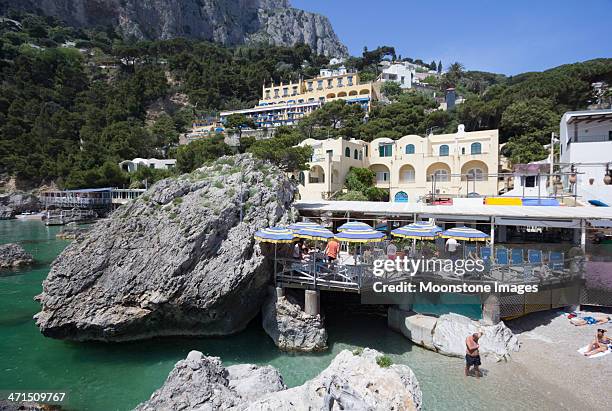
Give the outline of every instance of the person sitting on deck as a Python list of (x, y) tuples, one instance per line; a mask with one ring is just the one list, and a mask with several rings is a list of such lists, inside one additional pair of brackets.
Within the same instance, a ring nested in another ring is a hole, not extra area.
[(326, 257), (328, 263), (331, 264), (337, 259), (340, 247), (340, 245), (338, 241), (333, 238), (330, 238), (325, 249), (325, 253)]
[(472, 367), (476, 373), (476, 377), (480, 378), (481, 374), (479, 368), (481, 364), (481, 359), (479, 353), (479, 345), (478, 343), (479, 339), (483, 334), (482, 332), (474, 333), (466, 338), (466, 353), (465, 357), (466, 361), (465, 372), (465, 376), (469, 376), (470, 372), (470, 368)]
[(298, 241), (294, 243), (292, 254), (292, 258), (295, 259), (301, 260), (302, 258), (303, 244), (303, 240), (301, 239)]
[(386, 252), (387, 250), (387, 258), (391, 260), (395, 260), (397, 256), (397, 246), (391, 241), (387, 247)]
[(583, 354), (586, 356), (590, 356), (602, 352), (606, 352), (608, 349), (608, 345), (612, 344), (612, 340), (609, 337), (605, 336), (606, 330), (604, 329), (598, 329), (597, 332), (596, 337), (590, 345), (588, 350)]

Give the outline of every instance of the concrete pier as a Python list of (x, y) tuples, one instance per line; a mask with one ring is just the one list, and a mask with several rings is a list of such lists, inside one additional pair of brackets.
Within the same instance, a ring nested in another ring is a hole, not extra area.
[(305, 305), (304, 309), (305, 313), (314, 316), (320, 314), (320, 292), (317, 290), (305, 290)]

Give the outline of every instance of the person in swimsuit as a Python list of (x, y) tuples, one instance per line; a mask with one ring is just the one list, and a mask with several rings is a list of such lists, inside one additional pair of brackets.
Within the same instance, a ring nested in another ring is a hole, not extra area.
[(481, 359), (479, 353), (479, 345), (478, 343), (479, 339), (483, 334), (482, 332), (478, 332), (471, 335), (466, 338), (466, 353), (465, 357), (466, 361), (465, 372), (465, 376), (470, 376), (470, 368), (473, 367), (477, 378), (480, 378), (481, 374), (479, 367), (481, 364)]
[(612, 344), (612, 340), (608, 337), (605, 336), (606, 330), (604, 329), (598, 329), (597, 332), (596, 337), (590, 345), (588, 351), (583, 354), (586, 356), (590, 356), (598, 353), (607, 351), (610, 344)]

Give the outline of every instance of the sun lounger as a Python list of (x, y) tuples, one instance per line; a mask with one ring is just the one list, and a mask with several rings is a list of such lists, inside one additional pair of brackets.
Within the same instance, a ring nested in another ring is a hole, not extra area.
[(496, 251), (495, 261), (498, 265), (505, 266), (509, 265), (509, 257), (508, 250), (503, 248), (497, 248)]
[(523, 265), (524, 263), (523, 249), (512, 249), (511, 252), (511, 264), (514, 265)]
[[(607, 351), (601, 352), (598, 353), (587, 357), (588, 358), (597, 358), (605, 356), (611, 353), (612, 353), (612, 345), (609, 345)], [(577, 350), (577, 352), (583, 355), (590, 350), (589, 349), (590, 344)]]
[(561, 252), (551, 251), (549, 254), (549, 260), (548, 264), (552, 271), (553, 270), (563, 270), (564, 266), (564, 254)]
[(542, 251), (540, 250), (529, 249), (528, 252), (528, 261), (530, 264), (537, 265), (541, 265), (543, 262), (542, 255)]

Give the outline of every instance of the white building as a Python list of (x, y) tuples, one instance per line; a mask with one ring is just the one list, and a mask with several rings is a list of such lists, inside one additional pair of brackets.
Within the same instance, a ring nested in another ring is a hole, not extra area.
[(560, 146), (561, 154), (560, 158), (561, 170), (566, 173), (576, 172), (576, 185), (572, 188), (569, 175), (564, 175), (562, 180), (564, 189), (574, 192), (585, 200), (601, 200), (612, 206), (612, 185), (605, 184), (604, 177), (612, 174), (612, 109), (605, 110), (595, 110), (566, 112), (563, 116), (560, 123)]
[(132, 160), (126, 160), (122, 161), (119, 165), (121, 169), (129, 173), (135, 172), (142, 167), (154, 169), (160, 169), (165, 170), (174, 168), (176, 164), (176, 159), (157, 159), (153, 158), (147, 159), (140, 158), (136, 158)]
[(391, 62), (383, 61), (380, 65), (382, 71), (377, 80), (381, 82), (393, 81), (398, 83), (402, 89), (408, 89), (412, 88), (413, 81), (416, 75), (416, 71), (413, 64), (406, 62)]

